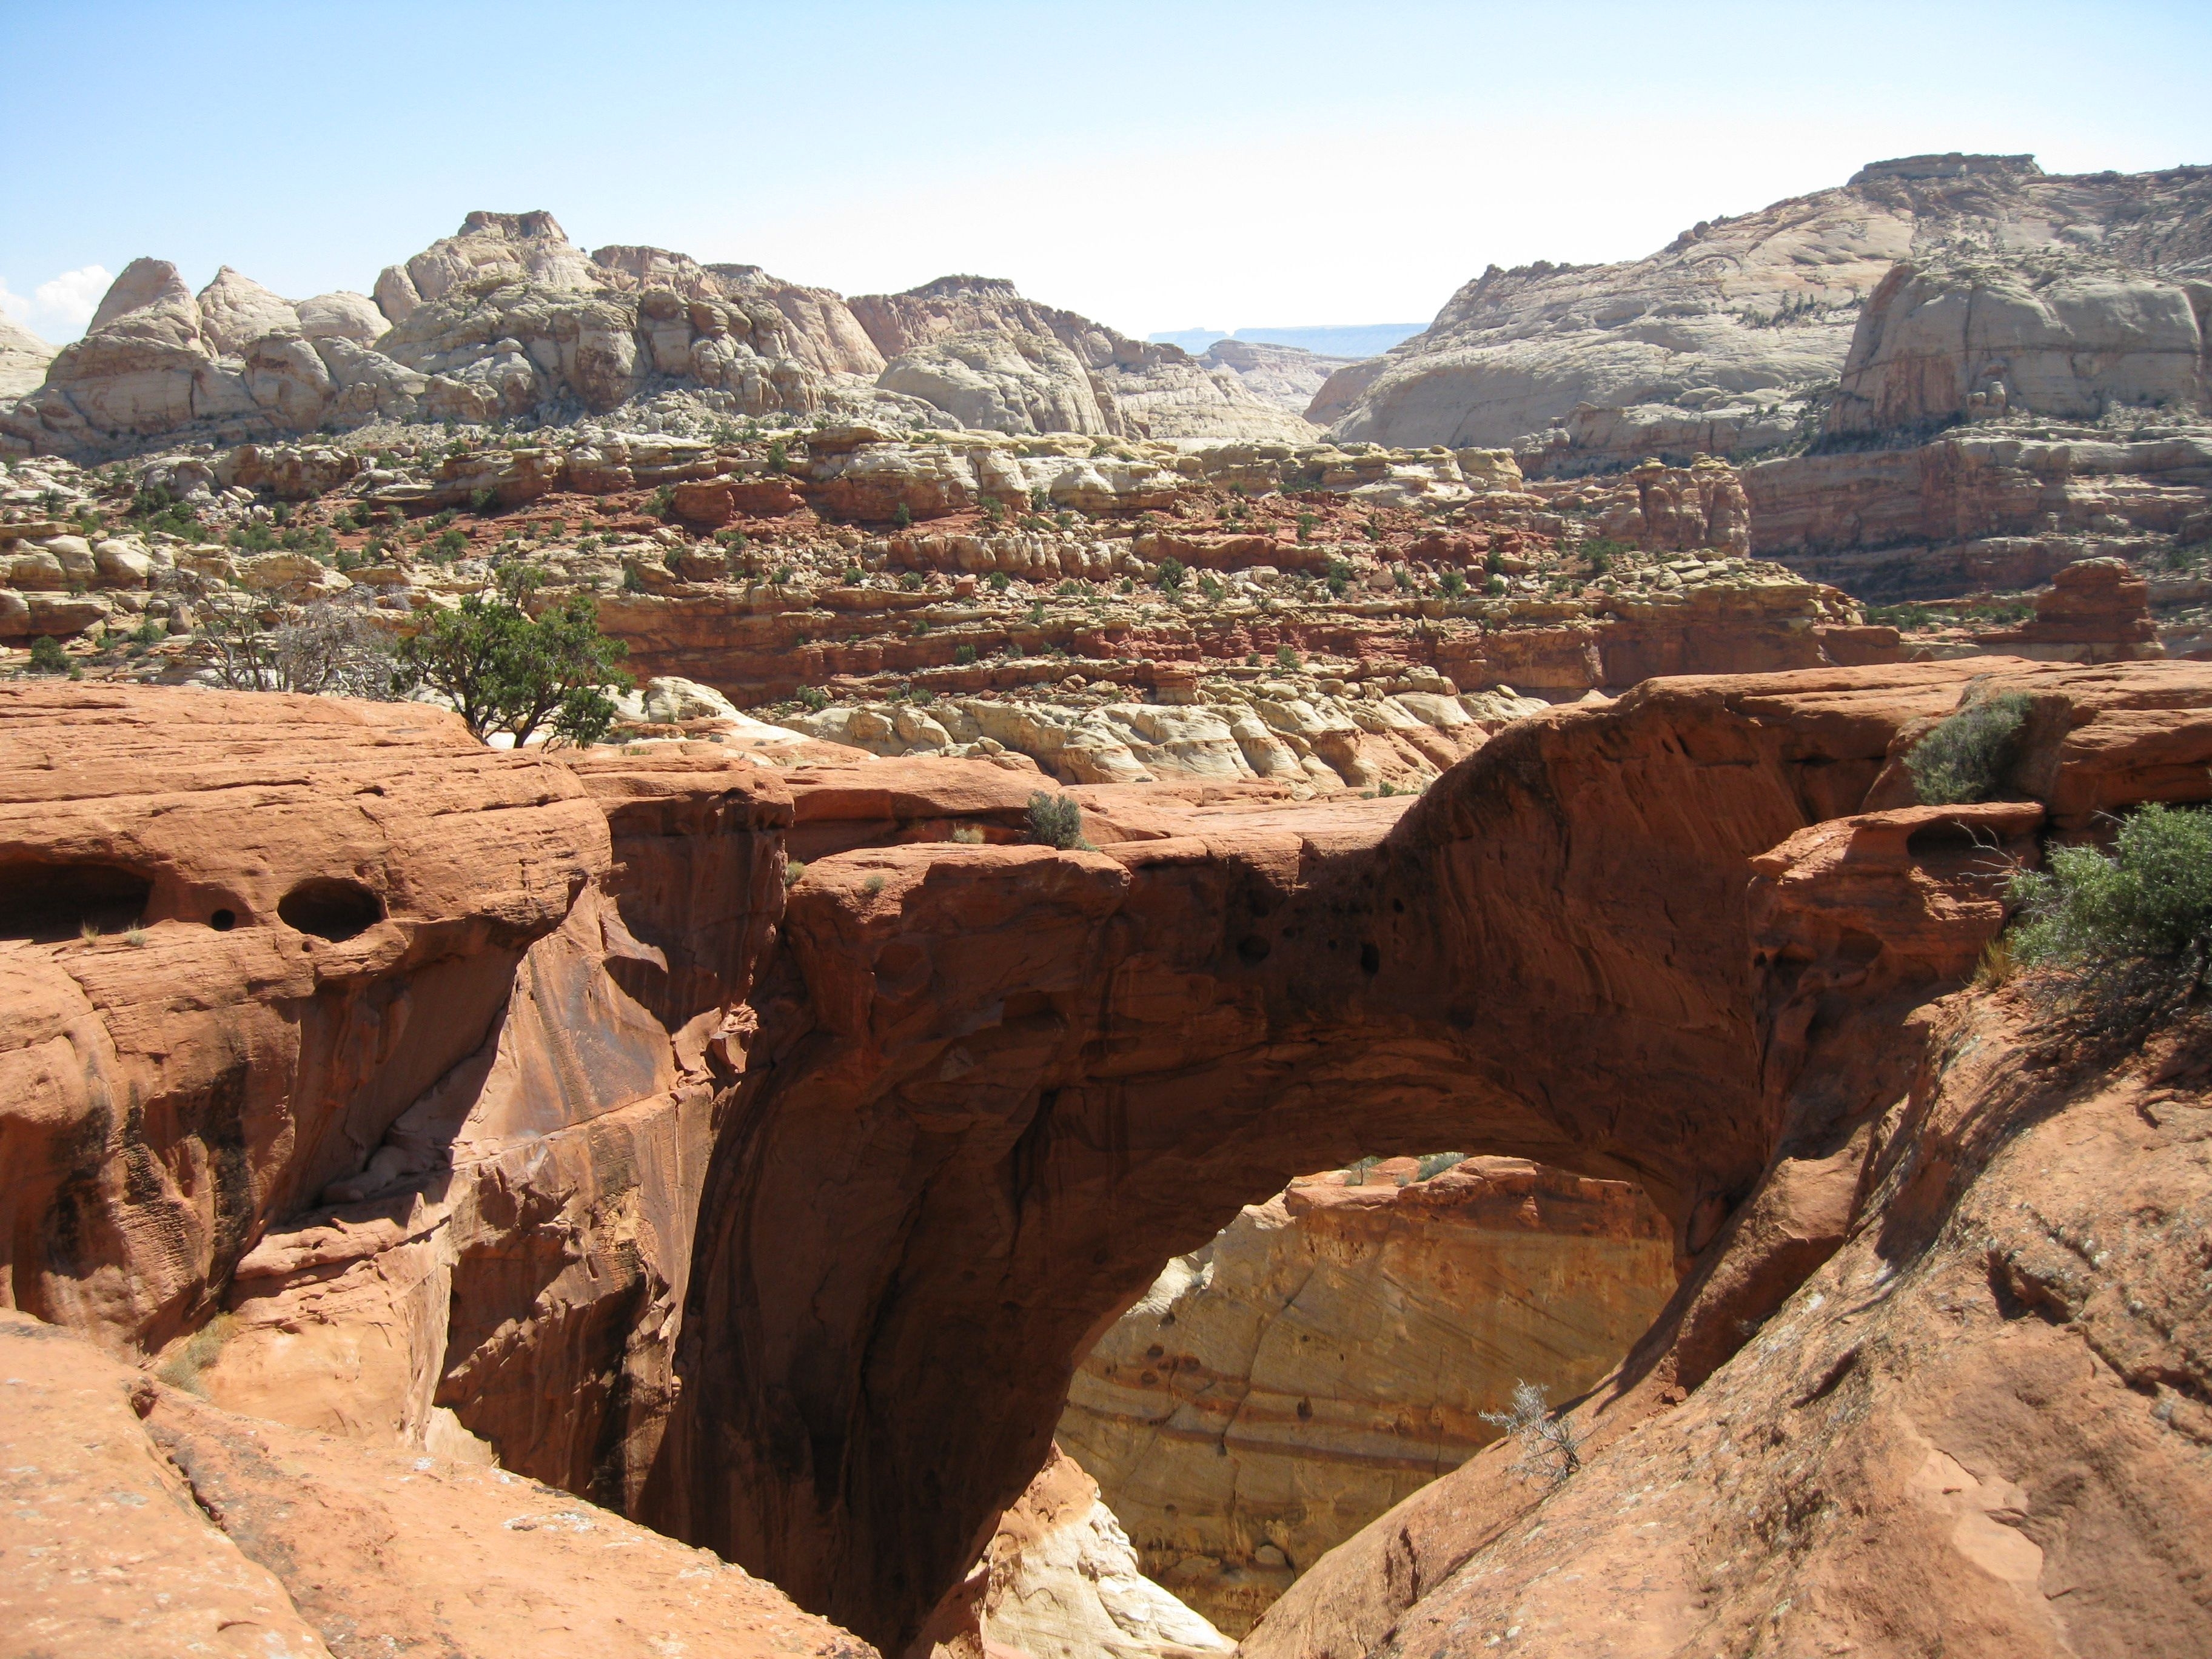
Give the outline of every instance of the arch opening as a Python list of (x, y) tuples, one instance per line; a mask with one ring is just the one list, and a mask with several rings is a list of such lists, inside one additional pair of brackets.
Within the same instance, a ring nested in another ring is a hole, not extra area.
[(18, 858), (0, 862), (0, 938), (37, 943), (58, 943), (90, 933), (116, 934), (140, 923), (152, 893), (151, 878), (128, 866), (114, 863)]
[[(1555, 1406), (1584, 1395), (1619, 1363), (1658, 1316), (1678, 1284), (1669, 1227), (1639, 1189), (1526, 1162), (1443, 1154), (1374, 1159), (1299, 1178), (1263, 1204), (1247, 1206), (1200, 1250), (1174, 1260), (1079, 1362), (1055, 1430), (1055, 1443), (1094, 1480), (1128, 1537), (1142, 1571), (1235, 1641), (1325, 1553), (1505, 1431), (1486, 1414), (1506, 1414), (1523, 1382)], [(1021, 1647), (1021, 1607), (1003, 1603), (987, 1611), (985, 1635)]]
[(278, 915), (286, 924), (297, 930), (335, 943), (352, 939), (384, 919), (386, 910), (380, 896), (360, 883), (342, 878), (314, 878), (295, 885), (278, 902)]

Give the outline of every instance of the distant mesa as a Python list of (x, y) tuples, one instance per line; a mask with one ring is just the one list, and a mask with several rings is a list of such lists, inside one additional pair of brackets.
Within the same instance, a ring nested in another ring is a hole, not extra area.
[(1196, 356), (1220, 340), (1233, 339), (1247, 343), (1288, 346), (1322, 356), (1358, 359), (1379, 355), (1425, 330), (1425, 323), (1408, 323), (1249, 327), (1229, 331), (1200, 328), (1155, 333), (1148, 337), (1154, 343), (1176, 345)]

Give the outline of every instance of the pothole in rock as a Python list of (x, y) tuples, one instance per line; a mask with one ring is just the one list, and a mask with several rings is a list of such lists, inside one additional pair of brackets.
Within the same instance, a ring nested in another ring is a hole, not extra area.
[[(1375, 1161), (1300, 1179), (1267, 1203), (1249, 1206), (1205, 1249), (1175, 1260), (1079, 1364), (1056, 1434), (1058, 1447), (1096, 1480), (1145, 1574), (1230, 1638), (1240, 1638), (1324, 1553), (1423, 1486), (1454, 1469), (1502, 1431), (1482, 1413), (1504, 1412), (1522, 1380), (1561, 1404), (1597, 1383), (1646, 1329), (1676, 1286), (1668, 1226), (1637, 1186), (1577, 1176), (1519, 1159), (1436, 1155)], [(1053, 1598), (1003, 1595), (986, 1620), (992, 1638), (1035, 1652), (1070, 1650), (1070, 1632), (1028, 1629)]]

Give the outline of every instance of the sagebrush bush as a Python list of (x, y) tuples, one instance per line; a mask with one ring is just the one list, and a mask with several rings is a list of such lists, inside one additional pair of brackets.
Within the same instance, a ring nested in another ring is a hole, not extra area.
[(2024, 693), (2008, 692), (1974, 701), (1940, 722), (1918, 741), (1905, 759), (1921, 804), (1949, 805), (1984, 801), (1997, 789), (2014, 755), (2032, 701)]
[(1091, 849), (1084, 834), (1080, 804), (1070, 795), (1033, 792), (1028, 803), (1028, 817), (1033, 841), (1062, 850)]
[(1517, 1382), (1509, 1411), (1480, 1413), (1483, 1419), (1497, 1425), (1517, 1443), (1521, 1454), (1512, 1468), (1525, 1480), (1557, 1486), (1580, 1469), (1581, 1438), (1567, 1419), (1554, 1416), (1546, 1407), (1543, 1390), (1524, 1380)]
[(2212, 811), (2152, 804), (2141, 807), (2121, 825), (2109, 854), (2088, 847), (2055, 847), (2043, 872), (2022, 872), (2013, 881), (2009, 896), (2021, 908), (2010, 938), (2012, 957), (2021, 965), (2052, 969), (2050, 982), (2064, 1000), (2105, 1024), (2125, 1024), (2154, 1017), (2188, 1000), (2201, 988), (2212, 952)]

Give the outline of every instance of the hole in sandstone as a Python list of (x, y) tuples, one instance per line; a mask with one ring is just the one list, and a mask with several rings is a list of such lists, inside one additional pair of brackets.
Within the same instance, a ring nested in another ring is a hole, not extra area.
[(1256, 935), (1246, 935), (1237, 945), (1237, 952), (1241, 961), (1247, 966), (1255, 966), (1266, 959), (1270, 953), (1271, 947), (1267, 940)]
[(236, 925), (237, 919), (234, 912), (228, 908), (220, 908), (212, 912), (209, 918), (209, 927), (218, 932), (230, 932)]
[(278, 902), (279, 918), (295, 929), (333, 942), (351, 939), (383, 919), (385, 908), (378, 896), (361, 884), (340, 878), (313, 878), (296, 885)]
[(1380, 954), (1377, 946), (1370, 942), (1363, 942), (1359, 951), (1359, 960), (1362, 971), (1370, 975), (1378, 974), (1380, 967)]
[[(1481, 1413), (1509, 1411), (1516, 1384), (1526, 1379), (1557, 1405), (1583, 1393), (1620, 1362), (1676, 1288), (1671, 1228), (1639, 1188), (1510, 1158), (1451, 1153), (1375, 1159), (1307, 1176), (1243, 1212), (1200, 1250), (1174, 1259), (1078, 1365), (1056, 1431), (1057, 1445), (1096, 1481), (1133, 1543), (1140, 1570), (1232, 1639), (1241, 1639), (1311, 1564), (1431, 1480), (1447, 1474), (1501, 1434)], [(1166, 1421), (1204, 1426), (1170, 1435), (1152, 1431)]]
[(111, 864), (32, 859), (0, 862), (0, 937), (38, 943), (61, 942), (94, 930), (102, 933), (121, 933), (139, 923), (151, 894), (150, 879), (126, 867)]

